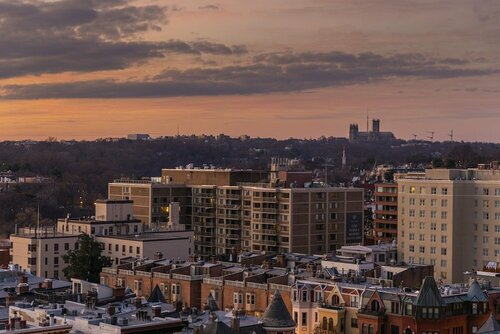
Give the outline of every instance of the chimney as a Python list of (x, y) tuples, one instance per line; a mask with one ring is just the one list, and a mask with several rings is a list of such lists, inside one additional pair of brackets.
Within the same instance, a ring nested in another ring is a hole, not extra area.
[(282, 268), (286, 267), (286, 258), (284, 254), (278, 254), (277, 257), (277, 261), (276, 266), (278, 267), (282, 267)]
[(269, 260), (265, 260), (263, 263), (263, 268), (266, 269), (272, 269), (273, 267), (272, 262)]
[(153, 318), (156, 317), (160, 317), (161, 315), (161, 306), (159, 305), (155, 305), (153, 306), (152, 307), (152, 314)]
[(5, 303), (7, 307), (15, 304), (16, 296), (16, 294), (12, 292), (8, 292), (8, 294), (5, 298)]
[(235, 333), (239, 333), (240, 331), (240, 324), (239, 311), (237, 310), (233, 310), (233, 316), (231, 319), (231, 328)]
[(154, 253), (154, 260), (159, 260), (163, 259), (163, 253), (162, 253), (158, 251)]
[(107, 311), (108, 315), (111, 316), (115, 315), (116, 310), (114, 305), (110, 304), (109, 306), (108, 304)]
[(51, 290), (53, 286), (52, 284), (52, 280), (50, 279), (45, 279), (44, 282), (44, 288), (48, 290)]
[(27, 276), (23, 274), (23, 275), (20, 276), (20, 283), (28, 283), (28, 278)]

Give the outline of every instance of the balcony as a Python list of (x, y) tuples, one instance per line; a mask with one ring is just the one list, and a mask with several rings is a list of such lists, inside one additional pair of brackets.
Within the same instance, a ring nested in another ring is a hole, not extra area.
[(276, 213), (278, 209), (279, 208), (261, 208), (263, 207), (258, 208), (254, 207), (253, 210), (254, 212), (258, 212), (269, 213), (276, 214)]
[(252, 231), (255, 233), (269, 235), (277, 235), (277, 231), (273, 229), (256, 229)]

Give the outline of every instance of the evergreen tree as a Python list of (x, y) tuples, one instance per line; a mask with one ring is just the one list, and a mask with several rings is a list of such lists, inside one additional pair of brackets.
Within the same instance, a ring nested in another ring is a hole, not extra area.
[(102, 251), (101, 244), (91, 236), (83, 232), (78, 238), (77, 245), (78, 243), (78, 248), (70, 251), (62, 257), (66, 264), (67, 262), (67, 267), (63, 270), (64, 276), (69, 280), (72, 278), (76, 278), (98, 283), (99, 281), (99, 275), (103, 267), (111, 266), (112, 260), (108, 257), (102, 255)]

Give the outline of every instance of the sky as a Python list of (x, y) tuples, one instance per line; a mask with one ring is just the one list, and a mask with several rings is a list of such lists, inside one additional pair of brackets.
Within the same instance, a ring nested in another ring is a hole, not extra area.
[(129, 133), (148, 133), (154, 136), (181, 134), (223, 134), (283, 138), (347, 137), (350, 123), (358, 123), (363, 131), (366, 127), (366, 117), (381, 119), (381, 131), (393, 131), (397, 137), (427, 139), (434, 132), (434, 140), (447, 140), (452, 129), (455, 140), (500, 142), (500, 0), (378, 0), (256, 0), (248, 1), (226, 0), (0, 0), (0, 140), (43, 139), (50, 137), (62, 139), (88, 139), (124, 136)]

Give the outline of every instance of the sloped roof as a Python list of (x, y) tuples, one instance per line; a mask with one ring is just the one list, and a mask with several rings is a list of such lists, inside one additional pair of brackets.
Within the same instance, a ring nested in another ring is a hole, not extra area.
[(217, 320), (209, 322), (207, 325), (203, 330), (203, 334), (236, 334), (228, 325), (223, 322), (216, 319)]
[(492, 313), (490, 316), (486, 321), (476, 333), (479, 334), (500, 334), (500, 325), (498, 321), (496, 319)]
[(216, 301), (215, 300), (212, 294), (213, 293), (209, 293), (209, 296), (207, 297), (206, 304), (206, 309), (207, 309), (212, 312), (220, 310), (219, 309), (219, 308)]
[(166, 303), (166, 301), (161, 290), (158, 285), (156, 285), (148, 299), (148, 302), (153, 303)]
[(292, 317), (288, 311), (279, 291), (276, 290), (272, 299), (263, 315), (263, 323), (264, 327), (283, 328), (295, 327), (296, 325)]
[(467, 295), (469, 301), (474, 302), (487, 302), (488, 298), (486, 297), (479, 284), (475, 279), (471, 284), (468, 290)]
[(442, 297), (438, 287), (435, 280), (432, 276), (429, 276), (424, 279), (422, 286), (415, 302), (415, 306), (432, 307), (439, 307), (446, 306), (446, 304)]

